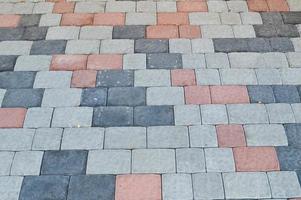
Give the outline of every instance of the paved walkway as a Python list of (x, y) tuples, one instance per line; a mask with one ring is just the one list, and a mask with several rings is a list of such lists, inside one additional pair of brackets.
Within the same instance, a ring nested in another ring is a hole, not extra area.
[(94, 1), (76, 2), (60, 0), (56, 2), (26, 2), (20, 3), (16, 0), (0, 0), (0, 131), (0, 200), (180, 200), (223, 199), (301, 199), (301, 29), (301, 0), (264, 0), (150, 1)]

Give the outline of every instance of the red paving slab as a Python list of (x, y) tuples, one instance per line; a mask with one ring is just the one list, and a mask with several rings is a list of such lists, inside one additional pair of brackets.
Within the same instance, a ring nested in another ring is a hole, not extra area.
[(217, 125), (216, 128), (219, 147), (241, 147), (246, 146), (246, 142), (244, 132), (242, 125)]
[(206, 2), (194, 1), (178, 1), (177, 4), (177, 8), (178, 12), (208, 12), (207, 2), (206, 4)]
[(21, 16), (17, 15), (0, 15), (0, 27), (3, 28), (12, 28), (17, 27), (21, 19)]
[(212, 103), (215, 104), (226, 104), (245, 103), (249, 103), (249, 99), (248, 92), (246, 86), (211, 86), (210, 89), (212, 99)]
[(87, 68), (88, 69), (98, 70), (113, 69), (117, 70), (118, 69), (122, 69), (123, 61), (123, 57), (122, 55), (114, 54), (102, 54), (98, 55), (91, 55), (88, 57)]
[(53, 70), (64, 70), (68, 71), (77, 70), (81, 70), (86, 69), (87, 61), (87, 56), (85, 55), (57, 55), (53, 56), (50, 69)]
[(54, 4), (53, 13), (73, 13), (75, 5), (75, 2), (59, 2)]
[(210, 104), (211, 102), (211, 100), (209, 86), (188, 86), (184, 88), (185, 92), (185, 96), (186, 104)]
[(188, 69), (175, 69), (177, 70), (172, 70), (171, 73), (172, 85), (175, 86), (181, 86), (196, 85), (195, 73), (194, 70)]
[(278, 160), (276, 151), (274, 147), (236, 147), (238, 148), (233, 148), (234, 157), (236, 166), (236, 170), (241, 172), (244, 171), (271, 171), (280, 170), (279, 162)]
[(22, 128), (27, 110), (28, 109), (22, 108), (0, 108), (0, 128)]
[(91, 70), (80, 70), (78, 71), (74, 71), (72, 76), (71, 87), (81, 88), (90, 87), (95, 87), (96, 83), (96, 79), (97, 71)]
[(268, 5), (266, 1), (267, 0), (247, 0), (249, 10), (252, 11), (261, 12), (265, 12), (269, 10)]
[(116, 185), (115, 200), (161, 200), (161, 176), (159, 175), (147, 174), (138, 174), (136, 175), (118, 175), (116, 179)]
[(156, 25), (154, 26), (147, 26), (146, 30), (146, 34), (147, 38), (162, 39), (177, 38), (179, 37), (178, 28), (177, 26), (173, 25)]
[(157, 24), (160, 25), (178, 25), (189, 24), (188, 15), (187, 13), (158, 13), (157, 16)]
[(94, 20), (93, 24), (96, 25), (111, 25), (109, 26), (118, 25), (124, 25), (125, 23), (125, 13), (99, 13), (94, 15)]
[(269, 6), (269, 11), (289, 11), (289, 8), (287, 3), (286, 0), (267, 0), (268, 8)]
[(61, 22), (62, 27), (63, 26), (78, 26), (91, 25), (93, 23), (93, 19), (94, 15), (93, 14), (89, 14), (67, 13), (68, 14), (63, 14)]
[(181, 25), (180, 24), (179, 29), (180, 38), (189, 38), (187, 39), (200, 38), (201, 36), (201, 30), (199, 26), (189, 25)]

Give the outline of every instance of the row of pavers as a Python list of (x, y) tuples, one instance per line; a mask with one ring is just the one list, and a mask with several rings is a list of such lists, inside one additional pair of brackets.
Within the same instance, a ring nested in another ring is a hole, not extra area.
[(279, 103), (275, 104), (238, 104), (218, 105), (207, 105), (201, 106), (201, 113), (198, 105), (188, 105), (170, 106), (166, 105), (154, 106), (138, 106), (134, 107), (120, 106), (81, 107), (74, 107), (40, 108), (32, 108), (28, 109), (22, 108), (1, 108), (0, 111), (1, 118), (0, 123), (0, 128), (29, 127), (91, 127), (140, 126), (156, 126), (181, 125), (202, 124), (255, 124), (278, 123), (291, 123), (300, 122), (300, 104), (292, 104)]
[[(128, 53), (184, 53), (208, 53), (221, 52), (225, 53), (238, 52), (263, 52), (300, 52), (300, 38), (291, 38), (293, 39), (276, 37), (272, 38), (235, 38), (193, 39), (182, 38), (176, 39), (143, 39), (145, 33), (139, 33), (135, 39), (135, 33), (128, 33), (127, 29), (123, 35), (123, 28), (121, 28), (121, 36), (114, 37), (114, 31), (113, 34), (113, 39), (98, 39), (103, 35), (95, 35), (95, 39), (91, 37), (90, 33), (86, 34), (81, 34), (81, 39), (55, 36), (50, 40), (43, 40), (46, 38), (38, 38), (39, 40), (32, 38), (29, 39), (33, 41), (27, 41), (26, 38), (20, 38), (23, 40), (11, 41), (11, 39), (16, 40), (16, 34), (5, 34), (8, 38), (2, 37), (4, 41), (0, 42), (0, 55), (39, 55), (62, 54), (86, 54), (113, 53), (117, 54)], [(139, 29), (144, 27), (137, 26), (126, 28), (132, 30), (137, 28)], [(60, 34), (64, 33), (64, 30), (60, 30)], [(110, 38), (111, 36), (106, 37)]]
[[(34, 26), (53, 26), (57, 25), (66, 26), (70, 26), (101, 25), (105, 26), (109, 25), (113, 26), (122, 25), (189, 25), (187, 24), (196, 25), (238, 25), (243, 24), (260, 25), (262, 24), (266, 26), (271, 25), (277, 27), (291, 27), (293, 30), (293, 25), (300, 24), (300, 12), (271, 12), (273, 13), (245, 12), (238, 13), (232, 12), (187, 12), (157, 12), (151, 13), (129, 12), (125, 13), (119, 12), (114, 12), (112, 13), (101, 13), (93, 14), (89, 13), (65, 14), (30, 14), (16, 15), (0, 14), (1, 20), (7, 20), (0, 25), (1, 28), (27, 27)], [(143, 21), (135, 17), (147, 18)], [(202, 17), (201, 21), (197, 19)], [(110, 18), (114, 17), (114, 19)]]
[(141, 2), (130, 1), (86, 2), (73, 2), (71, 1), (67, 2), (63, 1), (59, 2), (54, 1), (52, 2), (41, 2), (37, 1), (33, 2), (20, 2), (13, 0), (5, 0), (1, 5), (0, 13), (6, 14), (10, 13), (15, 14), (50, 13), (90, 13), (113, 12), (209, 12), (245, 12), (249, 11), (264, 12), (287, 11), (300, 11), (301, 7), (298, 0), (280, 0), (276, 1), (270, 0), (247, 0), (235, 1), (237, 0), (223, 1), (214, 0), (202, 1), (178, 2), (174, 1), (164, 2), (155, 2), (151, 1)]
[[(71, 46), (77, 47), (69, 50), (75, 54), (61, 55), (28, 55), (31, 50), (40, 53), (34, 48), (40, 45), (29, 41), (9, 41), (0, 43), (0, 60), (1, 66), (0, 71), (39, 71), (58, 70), (62, 71), (83, 70), (130, 70), (161, 69), (202, 69), (206, 68), (213, 69), (268, 69), (272, 70), (276, 68), (285, 69), (301, 68), (300, 52), (292, 52), (286, 53), (274, 52), (262, 53), (250, 52), (214, 53), (213, 42), (205, 39), (192, 40), (192, 47), (189, 40), (185, 40), (171, 41), (169, 49), (175, 53), (134, 53), (134, 40), (106, 40), (102, 41), (101, 50), (101, 54), (96, 54), (85, 55), (76, 53), (91, 53), (95, 43), (94, 41), (73, 40)], [(162, 51), (164, 42), (160, 40), (158, 41), (147, 41), (137, 42), (136, 49), (141, 52), (154, 49), (159, 50), (156, 45), (159, 44)], [(50, 47), (44, 46), (44, 52), (48, 52), (53, 50), (62, 51), (53, 43)], [(96, 46), (95, 53), (99, 51)], [(79, 50), (78, 46), (84, 47)], [(43, 54), (43, 48), (40, 52)]]
[(254, 199), (258, 199), (262, 198), (267, 199), (272, 198), (285, 199), (300, 196), (300, 191), (296, 173), (294, 172), (282, 171), (284, 172), (250, 172), (228, 173), (206, 173), (184, 174), (176, 174), (170, 173), (161, 175), (150, 174), (128, 175), (77, 175), (73, 176), (63, 175), (30, 176), (22, 177), (18, 176), (0, 177), (0, 183), (6, 184), (3, 190), (6, 193), (1, 193), (0, 197), (13, 199), (28, 200), (33, 200), (37, 198), (44, 199), (53, 198), (57, 200), (70, 199), (90, 200), (92, 199), (121, 200), (126, 199), (137, 200), (147, 197), (151, 199), (165, 199), (169, 200), (182, 199), (188, 200), (199, 199), (241, 199), (245, 198)]

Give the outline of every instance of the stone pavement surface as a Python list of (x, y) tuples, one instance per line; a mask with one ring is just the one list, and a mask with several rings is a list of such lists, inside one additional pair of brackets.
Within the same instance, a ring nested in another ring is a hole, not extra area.
[(39, 1), (0, 0), (0, 200), (180, 200), (223, 199), (301, 199), (301, 0), (262, 0), (126, 1), (85, 1), (59, 0)]

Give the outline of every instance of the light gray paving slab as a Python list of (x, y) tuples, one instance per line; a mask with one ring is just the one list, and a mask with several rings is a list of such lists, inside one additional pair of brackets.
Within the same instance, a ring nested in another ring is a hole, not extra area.
[(180, 105), (184, 104), (184, 91), (183, 87), (149, 87), (151, 88), (147, 88), (146, 95), (147, 106), (148, 105)]
[(202, 36), (204, 38), (234, 38), (234, 36), (232, 28), (230, 25), (203, 25), (201, 26)]
[(170, 80), (170, 71), (168, 70), (136, 70), (134, 74), (134, 86), (137, 87), (146, 87), (165, 86), (169, 86), (171, 85)]
[(273, 199), (274, 198), (290, 198), (297, 197), (301, 196), (301, 190), (300, 186), (296, 172), (292, 171), (281, 171), (279, 172), (268, 172), (268, 177), (270, 184)]
[(278, 85), (282, 84), (282, 80), (281, 78), (280, 71), (277, 69), (257, 69), (255, 70), (259, 86), (260, 85)]
[(52, 56), (38, 55), (32, 55), (30, 56), (19, 56), (17, 59), (14, 69), (14, 71), (48, 71), (51, 61)]
[(114, 1), (110, 2), (107, 2), (105, 10), (107, 12), (135, 12), (136, 8), (136, 2), (130, 1)]
[(223, 12), (227, 12), (228, 10), (227, 5), (225, 1), (221, 1), (216, 0), (212, 1), (208, 1), (207, 6), (208, 4), (208, 11), (211, 12), (218, 12), (216, 13)]
[(283, 125), (273, 124), (263, 124), (261, 125), (245, 125), (244, 128), (247, 144), (249, 146), (287, 146), (288, 144), (287, 138), (285, 132)]
[(104, 12), (105, 6), (105, 2), (90, 2), (86, 1), (88, 2), (77, 2), (75, 6), (74, 11), (76, 13), (99, 13)]
[(100, 49), (100, 53), (114, 53), (119, 54), (117, 53), (123, 54), (130, 53), (134, 53), (134, 40), (124, 39), (114, 39), (112, 40), (102, 40), (101, 43)]
[(169, 42), (169, 52), (172, 53), (187, 53), (187, 54), (191, 53), (191, 40), (187, 39), (170, 39)]
[(3, 99), (6, 92), (6, 90), (4, 89), (0, 89), (0, 106), (2, 103)]
[(103, 148), (104, 138), (104, 128), (99, 128), (94, 127), (90, 128), (68, 128), (64, 129), (64, 131), (62, 139), (61, 149), (89, 149), (101, 149)]
[(257, 24), (263, 24), (262, 19), (260, 13), (256, 12), (243, 12), (239, 15), (241, 15), (241, 19), (243, 24), (252, 24), (250, 25)]
[(176, 172), (175, 161), (175, 150), (171, 149), (137, 149), (132, 151), (132, 173), (174, 173)]
[(223, 85), (257, 85), (257, 78), (254, 69), (219, 69), (220, 73), (221, 81)]
[(205, 59), (204, 54), (183, 54), (182, 56), (183, 68), (186, 69), (191, 69), (206, 68), (206, 63)]
[(268, 115), (265, 106), (261, 104), (235, 104), (231, 105), (227, 105), (227, 109), (228, 113), (229, 121), (230, 124), (252, 124), (257, 123), (261, 124), (269, 122), (268, 117)]
[(62, 136), (63, 129), (59, 128), (38, 128), (34, 136), (32, 146), (32, 150), (58, 150), (60, 149)]
[(235, 170), (235, 165), (234, 160), (233, 153), (231, 148), (206, 148), (205, 150), (206, 166), (207, 172), (234, 172)]
[(194, 53), (212, 53), (214, 52), (214, 48), (212, 39), (193, 39), (192, 41), (191, 39), (192, 51)]
[(144, 127), (111, 127), (105, 129), (105, 137), (104, 148), (107, 149), (129, 149), (146, 148), (146, 128)]
[(53, 111), (53, 108), (48, 108), (32, 107), (34, 108), (29, 108), (27, 111), (24, 123), (24, 127), (27, 128), (37, 128), (46, 127), (44, 128), (50, 127), (51, 120)]
[(42, 162), (43, 155), (43, 151), (23, 151), (19, 152), (16, 152), (12, 165), (11, 171), (11, 175), (17, 175), (21, 176), (28, 175), (39, 175)]
[(300, 80), (301, 72), (301, 68), (292, 68), (288, 69), (281, 69), (280, 72), (283, 83), (283, 84), (290, 85), (300, 85), (301, 83), (301, 78)]
[(100, 40), (69, 40), (67, 43), (65, 53), (68, 54), (97, 54), (99, 53), (100, 45)]
[(191, 126), (189, 127), (190, 143), (191, 147), (216, 147), (218, 146), (217, 142), (217, 138), (216, 131), (215, 127), (210, 125), (201, 125), (197, 126)]
[(16, 200), (19, 198), (19, 194), (21, 189), (23, 178), (24, 177), (18, 176), (1, 176), (0, 179), (0, 199), (7, 200)]
[(228, 119), (226, 107), (225, 105), (217, 105), (211, 104), (212, 105), (207, 104), (209, 105), (201, 105), (200, 108), (201, 110), (202, 124), (228, 124)]
[(87, 174), (121, 174), (130, 173), (131, 171), (131, 151), (127, 150), (93, 150), (89, 152), (87, 164)]
[[(60, 24), (61, 19), (62, 15), (63, 14), (58, 14), (49, 13), (41, 15), (40, 22), (39, 21), (39, 26), (47, 26), (45, 27), (59, 26)], [(54, 40), (54, 35), (57, 34), (58, 34), (57, 31), (52, 30), (52, 32), (48, 38), (48, 39), (53, 38)], [(70, 32), (71, 34), (71, 31)], [(46, 37), (47, 39), (47, 36)]]
[(200, 85), (220, 85), (221, 83), (220, 79), (220, 75), (218, 69), (196, 69), (195, 71), (197, 84)]
[(89, 40), (106, 39), (110, 39), (112, 38), (112, 34), (113, 28), (112, 26), (83, 26), (82, 28), (81, 26), (79, 38), (85, 40)]
[(176, 148), (189, 147), (189, 143), (188, 128), (184, 126), (156, 126), (152, 127), (148, 127), (147, 130), (147, 147), (150, 148)]
[(166, 200), (184, 200), (182, 199), (188, 200), (192, 200), (193, 198), (192, 183), (190, 174), (166, 174), (162, 175), (162, 187), (163, 199)]
[(177, 7), (176, 2), (168, 1), (158, 1), (157, 4), (157, 12), (177, 12)]
[(220, 18), (218, 13), (210, 12), (192, 12), (194, 13), (189, 13), (189, 18), (191, 26), (192, 25), (199, 25), (216, 24), (220, 24)]
[(35, 131), (34, 129), (0, 129), (0, 150), (5, 151), (21, 151), (30, 150), (33, 138)]
[(56, 26), (54, 27), (49, 27), (46, 37), (46, 40), (69, 40), (78, 39), (80, 28), (81, 27), (69, 26)]
[(12, 163), (15, 153), (13, 152), (8, 152), (2, 151), (4, 152), (0, 152), (0, 161), (1, 159), (0, 166), (0, 176), (8, 176), (10, 173), (10, 171)]
[(146, 69), (146, 54), (125, 54), (123, 57), (123, 69)]
[(299, 103), (295, 103), (297, 104), (291, 104), (295, 119), (296, 123), (301, 123), (301, 104)]
[(225, 53), (209, 53), (205, 54), (205, 56), (206, 60), (207, 68), (229, 68), (230, 66), (229, 60), (227, 54)]
[(200, 109), (198, 105), (177, 105), (173, 107), (175, 108), (174, 109), (175, 125), (194, 125), (201, 124), (201, 120)]
[(270, 123), (295, 123), (294, 113), (293, 112), (290, 104), (280, 103), (276, 103), (272, 104), (267, 104), (266, 107), (269, 117)]
[(54, 111), (52, 122), (52, 127), (91, 127), (92, 122), (93, 108), (87, 107), (67, 107), (65, 108), (56, 108)]
[(183, 148), (179, 149), (176, 149), (176, 153), (177, 171), (179, 173), (190, 173), (205, 172), (206, 168), (205, 167), (205, 158), (203, 149), (199, 148)]
[(33, 42), (31, 41), (3, 41), (1, 42), (0, 43), (0, 55), (29, 55), (31, 47)]
[(52, 2), (39, 2), (34, 5), (33, 13), (36, 14), (51, 13), (53, 9), (54, 5), (54, 3)]
[(33, 87), (36, 88), (70, 88), (70, 85), (72, 76), (72, 72), (64, 71), (49, 71), (45, 72), (41, 71), (42, 72), (37, 72), (34, 83)]
[(47, 89), (45, 90), (42, 102), (42, 107), (64, 107), (79, 106), (80, 104), (81, 95), (82, 91), (81, 89), (71, 88), (73, 89)]
[(198, 200), (203, 199), (224, 199), (224, 193), (222, 177), (220, 173), (197, 173), (192, 175), (193, 187), (194, 195), (194, 199)]
[(142, 12), (141, 13), (137, 12), (129, 12), (127, 13), (126, 14), (126, 19), (125, 24), (128, 25), (155, 25), (156, 23), (156, 13)]
[(254, 199), (265, 198), (271, 198), (271, 193), (267, 176), (267, 174), (263, 172), (237, 172), (235, 173), (224, 173), (223, 176), (224, 185), (225, 193), (227, 199), (243, 199), (247, 198), (251, 199), (256, 198)]

